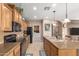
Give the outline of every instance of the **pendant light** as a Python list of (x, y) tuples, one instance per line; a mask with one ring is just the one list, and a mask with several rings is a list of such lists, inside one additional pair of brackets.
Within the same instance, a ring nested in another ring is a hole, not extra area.
[(54, 19), (53, 26), (56, 26), (55, 15), (56, 10), (55, 12), (55, 10), (53, 11), (54, 15)]
[(64, 20), (65, 23), (70, 22), (71, 22), (68, 18), (68, 16), (67, 11), (68, 13), (67, 8), (67, 2), (66, 4), (66, 18)]

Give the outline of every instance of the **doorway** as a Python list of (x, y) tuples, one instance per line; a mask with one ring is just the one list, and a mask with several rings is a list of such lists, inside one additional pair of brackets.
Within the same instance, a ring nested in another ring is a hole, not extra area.
[(33, 29), (32, 33), (33, 31), (33, 38), (32, 36), (33, 40), (33, 44), (34, 43), (42, 42), (43, 35), (43, 33), (42, 29), (43, 31), (42, 25), (42, 21), (40, 20), (31, 20), (30, 23), (30, 25)]

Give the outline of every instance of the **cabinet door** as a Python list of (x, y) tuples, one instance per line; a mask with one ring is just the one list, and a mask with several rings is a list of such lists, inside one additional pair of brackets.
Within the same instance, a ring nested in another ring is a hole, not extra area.
[(28, 48), (30, 41), (30, 36), (27, 36), (26, 39), (26, 50)]
[(18, 22), (19, 16), (17, 10), (15, 8), (14, 13), (14, 21), (17, 22)]
[(22, 30), (24, 30), (24, 21), (22, 19), (22, 25), (21, 23), (22, 27)]
[(6, 56), (15, 56), (13, 55), (13, 51), (14, 50), (10, 51), (3, 55)]
[(58, 56), (58, 48), (56, 48), (52, 43), (51, 45), (51, 56)]
[(14, 56), (20, 56), (20, 45), (19, 45), (14, 49), (13, 53), (14, 51)]
[[(0, 28), (1, 28), (1, 3), (0, 5)], [(1, 29), (0, 29), (0, 30), (1, 30)]]
[(19, 18), (18, 22), (21, 26), (21, 31), (22, 29), (22, 18), (21, 14), (19, 14)]
[(44, 48), (47, 55), (48, 56), (50, 56), (50, 44), (45, 38), (44, 44)]
[(12, 51), (8, 56), (14, 56)]
[(7, 27), (10, 32), (12, 29), (12, 11), (9, 9), (7, 9), (8, 13), (8, 19), (7, 26), (9, 27)]
[(47, 44), (45, 44), (45, 51), (47, 56), (50, 56), (50, 46)]
[(7, 7), (3, 4), (2, 7), (2, 26), (3, 24), (2, 30), (5, 31), (11, 31), (12, 29), (12, 11)]

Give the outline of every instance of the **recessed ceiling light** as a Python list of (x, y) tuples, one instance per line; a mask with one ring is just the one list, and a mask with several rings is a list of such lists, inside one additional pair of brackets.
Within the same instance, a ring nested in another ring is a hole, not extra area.
[(52, 7), (55, 7), (56, 6), (55, 2), (53, 5), (52, 3)]
[(38, 16), (34, 16), (35, 20), (37, 17)]
[(44, 17), (47, 18), (49, 17)]
[(37, 7), (35, 6), (34, 5), (33, 10), (37, 10)]

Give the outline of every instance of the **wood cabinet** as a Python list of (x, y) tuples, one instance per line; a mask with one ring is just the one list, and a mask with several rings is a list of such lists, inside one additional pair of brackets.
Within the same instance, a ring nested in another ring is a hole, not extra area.
[[(0, 28), (1, 28), (1, 3), (0, 5)], [(0, 30), (1, 30), (1, 29), (0, 29)]]
[(26, 50), (28, 47), (30, 42), (30, 38), (29, 34), (26, 38)]
[(14, 7), (14, 11), (13, 18), (14, 16), (13, 21), (18, 22), (19, 20), (19, 13), (18, 12)]
[(46, 40), (44, 40), (44, 48), (47, 55), (48, 57), (50, 54), (50, 45), (48, 41)]
[(22, 17), (23, 16), (19, 13), (18, 12), (18, 17), (19, 23), (21, 23)]
[(28, 26), (29, 28), (29, 21), (27, 19), (26, 24), (27, 24), (26, 27), (26, 31)]
[(23, 30), (26, 30), (29, 25), (29, 22), (28, 21), (24, 21), (23, 19), (22, 24), (23, 22), (22, 26)]
[(60, 46), (58, 49), (57, 46), (52, 43), (45, 38), (43, 38), (44, 45), (43, 43), (44, 47), (44, 49), (47, 55), (50, 56), (77, 56), (79, 54), (76, 52), (79, 52), (75, 49), (60, 49)]
[(20, 24), (21, 24), (21, 28), (22, 30), (26, 30), (28, 25), (28, 22), (27, 22), (22, 19), (22, 15), (18, 12), (14, 5), (8, 4), (0, 4), (0, 27), (1, 29), (0, 30), (5, 31), (9, 31), (7, 32), (12, 31), (12, 21), (14, 21)]
[(51, 54), (49, 55), (53, 56), (57, 56), (58, 54), (58, 48), (51, 44), (50, 46), (51, 48), (50, 47), (51, 51), (50, 49)]
[(10, 52), (7, 56), (14, 56), (13, 53), (14, 52)]
[(26, 27), (26, 23), (27, 22), (23, 21), (23, 28), (25, 31)]
[(13, 51), (15, 57), (16, 56), (20, 56), (20, 45), (17, 45)]
[[(0, 50), (1, 52), (0, 52), (0, 57), (2, 53), (2, 56), (20, 56), (20, 43), (17, 42), (17, 43), (6, 43), (6, 45), (3, 44), (2, 46), (0, 46), (1, 47), (3, 48)], [(7, 45), (9, 45), (7, 46)], [(8, 47), (8, 48), (7, 48)], [(2, 50), (2, 51), (1, 50)]]
[(2, 15), (1, 13), (2, 17), (1, 15), (2, 19), (2, 30), (5, 31), (12, 31), (12, 9), (6, 4), (2, 4)]
[(77, 56), (77, 51), (74, 49), (67, 49), (69, 50), (65, 49), (61, 49), (60, 51), (59, 49), (59, 56)]
[(28, 22), (24, 20), (23, 21), (22, 15), (15, 9), (17, 8), (14, 8), (13, 21), (18, 22), (20, 25), (21, 23), (21, 28), (22, 30), (26, 30), (28, 25)]
[(13, 51), (12, 49), (11, 51), (10, 51), (3, 56), (14, 56)]
[(19, 12), (19, 19), (18, 24), (19, 22), (21, 26), (21, 30), (22, 30), (23, 22), (22, 24), (23, 19), (22, 21), (22, 16)]
[(43, 42), (44, 42), (43, 46), (44, 44), (44, 49), (45, 51), (47, 56), (57, 56), (58, 54), (58, 49), (47, 40), (44, 38)]

